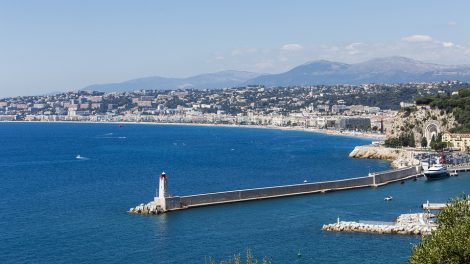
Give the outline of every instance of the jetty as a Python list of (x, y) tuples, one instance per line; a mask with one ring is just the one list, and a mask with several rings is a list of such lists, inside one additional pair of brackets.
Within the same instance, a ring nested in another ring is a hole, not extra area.
[(394, 182), (412, 179), (422, 176), (420, 166), (390, 170), (378, 173), (370, 173), (368, 176), (330, 181), (279, 186), (239, 190), (191, 195), (187, 196), (170, 196), (167, 190), (168, 178), (164, 172), (160, 175), (159, 182), (159, 186), (154, 200), (145, 204), (143, 203), (135, 207), (129, 209), (129, 213), (140, 214), (158, 214), (172, 211), (204, 206), (267, 199), (310, 194), (371, 187), (377, 187)]
[(386, 223), (388, 222), (366, 221), (353, 222), (345, 221), (339, 221), (339, 218), (336, 223), (323, 225), (322, 230), (326, 231), (345, 232), (360, 232), (364, 233), (387, 234), (412, 235), (430, 235), (433, 231), (437, 229), (437, 224), (429, 220), (435, 217), (433, 214), (425, 213), (415, 213), (413, 214), (401, 214), (394, 222)]
[(425, 210), (440, 210), (444, 209), (447, 205), (448, 204), (442, 203), (431, 203), (427, 202), (423, 204), (422, 207)]

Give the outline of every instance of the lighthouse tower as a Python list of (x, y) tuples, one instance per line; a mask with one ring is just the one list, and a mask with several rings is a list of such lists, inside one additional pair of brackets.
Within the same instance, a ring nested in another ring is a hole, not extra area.
[(163, 210), (166, 210), (166, 197), (168, 197), (167, 188), (167, 176), (165, 172), (162, 172), (159, 178), (159, 188), (157, 193), (155, 199), (154, 199), (157, 204), (161, 206)]

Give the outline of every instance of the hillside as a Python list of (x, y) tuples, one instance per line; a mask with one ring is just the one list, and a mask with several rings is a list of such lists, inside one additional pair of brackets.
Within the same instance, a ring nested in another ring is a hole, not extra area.
[(286, 72), (278, 74), (266, 74), (262, 75), (258, 73), (231, 70), (213, 73), (202, 74), (186, 78), (169, 78), (156, 76), (134, 79), (118, 83), (96, 84), (85, 87), (81, 90), (106, 92), (119, 91), (131, 91), (144, 89), (159, 90), (169, 90), (189, 88), (196, 89), (218, 89), (229, 87), (248, 85), (282, 86), (356, 84), (374, 83), (389, 84), (415, 82), (431, 82), (449, 80), (470, 81), (470, 66), (464, 65), (444, 65), (428, 63), (402, 57), (378, 58), (355, 64), (351, 64), (322, 60), (305, 63)]
[(322, 60), (310, 62), (299, 66), (280, 74), (263, 75), (248, 81), (249, 84), (261, 84), (269, 86), (315, 85), (322, 84), (328, 85), (343, 84), (385, 83), (429, 82), (447, 80), (451, 80), (470, 81), (470, 66), (464, 65), (459, 66), (455, 65), (452, 66), (428, 63), (402, 57), (385, 57), (369, 60), (361, 63), (349, 64)]
[(426, 138), (426, 128), (433, 123), (438, 125), (440, 129), (440, 133), (436, 134), (434, 139), (438, 144), (441, 134), (446, 131), (455, 132), (470, 132), (470, 88), (460, 90), (454, 94), (440, 94), (433, 96), (424, 97), (416, 99), (416, 107), (410, 107), (402, 109), (400, 111), (393, 121), (392, 126), (387, 133), (387, 140), (386, 142), (388, 146), (417, 146), (426, 145), (422, 142), (426, 142), (429, 144), (432, 138)]
[(132, 91), (145, 89), (148, 90), (172, 90), (188, 88), (201, 89), (220, 89), (220, 88), (237, 86), (259, 75), (258, 73), (239, 71), (222, 71), (220, 72), (203, 74), (185, 78), (169, 78), (157, 76), (134, 79), (118, 83), (100, 84), (91, 85), (84, 88), (81, 90), (90, 91), (112, 92), (115, 91)]

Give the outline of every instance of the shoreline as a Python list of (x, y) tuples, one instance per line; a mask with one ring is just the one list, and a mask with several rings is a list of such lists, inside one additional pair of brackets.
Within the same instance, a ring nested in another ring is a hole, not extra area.
[(375, 134), (349, 131), (347, 132), (342, 132), (335, 130), (313, 128), (295, 127), (264, 126), (262, 125), (245, 125), (223, 124), (192, 123), (170, 123), (148, 122), (122, 121), (124, 122), (110, 121), (103, 122), (95, 121), (25, 121), (0, 121), (0, 125), (2, 123), (69, 123), (78, 124), (82, 123), (87, 124), (118, 124), (141, 125), (156, 125), (179, 126), (192, 126), (215, 127), (243, 128), (266, 129), (289, 131), (294, 131), (314, 133), (336, 136), (358, 138), (372, 140), (384, 140), (386, 135), (379, 134)]

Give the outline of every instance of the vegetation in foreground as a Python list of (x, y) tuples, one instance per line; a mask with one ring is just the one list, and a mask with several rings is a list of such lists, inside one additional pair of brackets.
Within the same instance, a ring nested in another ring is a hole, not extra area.
[(206, 264), (244, 264), (242, 263), (251, 264), (271, 264), (272, 262), (271, 260), (264, 256), (260, 262), (256, 257), (255, 258), (250, 248), (246, 250), (246, 255), (244, 259), (239, 254), (232, 257), (230, 257), (225, 260), (217, 261), (212, 258), (213, 257), (206, 258), (205, 263)]
[(470, 211), (469, 196), (463, 195), (451, 200), (448, 206), (437, 215), (438, 227), (429, 237), (424, 237), (421, 243), (413, 248), (413, 252), (409, 259), (410, 264), (433, 264), (442, 263), (457, 264), (470, 263)]

